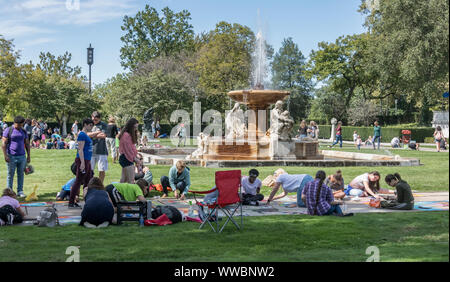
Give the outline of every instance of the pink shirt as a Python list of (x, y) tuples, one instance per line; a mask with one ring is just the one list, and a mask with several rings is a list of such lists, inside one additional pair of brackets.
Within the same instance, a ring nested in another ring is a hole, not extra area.
[(132, 139), (129, 133), (128, 132), (124, 132), (120, 139), (119, 148), (119, 152), (120, 154), (124, 154), (128, 161), (133, 162), (138, 153), (135, 144), (133, 144)]
[(0, 198), (0, 208), (5, 206), (8, 205), (12, 206), (14, 209), (18, 209), (20, 206), (19, 201), (11, 197), (7, 196), (4, 196)]

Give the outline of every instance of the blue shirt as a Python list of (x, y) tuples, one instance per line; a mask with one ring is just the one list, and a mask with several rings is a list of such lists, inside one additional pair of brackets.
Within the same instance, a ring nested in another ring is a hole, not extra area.
[(62, 190), (66, 191), (70, 191), (72, 186), (74, 183), (76, 179), (76, 177), (75, 177), (71, 179), (66, 183), (66, 184), (62, 186)]
[[(85, 132), (81, 131), (78, 136), (77, 138), (77, 142), (79, 141), (83, 141), (85, 142), (83, 150), (85, 160), (91, 160), (93, 151), (92, 140)], [(77, 153), (76, 157), (79, 158), (79, 154), (77, 149)]]

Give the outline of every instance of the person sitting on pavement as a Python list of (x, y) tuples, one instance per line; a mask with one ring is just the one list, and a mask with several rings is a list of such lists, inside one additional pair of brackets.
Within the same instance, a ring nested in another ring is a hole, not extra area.
[[(176, 164), (176, 165), (171, 167), (169, 171), (169, 176), (161, 176), (161, 184), (163, 188), (163, 193), (165, 194), (161, 197), (164, 198), (168, 196), (168, 187), (170, 187), (174, 193), (175, 197), (181, 200), (185, 200), (185, 196), (188, 192), (191, 185), (190, 176), (190, 168), (187, 167), (184, 161), (180, 160)], [(179, 196), (177, 189), (181, 191)]]
[(353, 216), (353, 213), (345, 214), (342, 211), (339, 205), (334, 199), (332, 190), (324, 183), (326, 176), (325, 171), (319, 170), (316, 174), (315, 180), (307, 183), (302, 191), (302, 201), (306, 204), (307, 210), (309, 215), (315, 215), (322, 216), (335, 214), (337, 216)]
[(371, 196), (381, 200), (385, 200), (382, 196), (378, 195), (379, 193), (386, 194), (392, 193), (390, 190), (381, 188), (379, 183), (380, 179), (380, 175), (378, 171), (374, 171), (372, 172), (363, 174), (358, 176), (353, 179), (345, 190), (345, 194), (347, 195), (359, 197), (366, 197)]
[(344, 180), (342, 176), (342, 172), (343, 171), (339, 170), (334, 174), (330, 175), (326, 178), (324, 183), (329, 187), (332, 189), (333, 195), (335, 199), (343, 199), (346, 195), (344, 191), (345, 189)]
[(89, 182), (87, 187), (83, 191), (83, 196), (85, 203), (81, 215), (81, 220), (79, 225), (84, 226), (90, 228), (97, 228), (106, 227), (112, 223), (113, 218), (114, 214), (114, 210), (113, 203), (105, 189), (102, 182), (100, 178), (94, 176)]
[(259, 174), (258, 170), (252, 168), (249, 172), (249, 176), (243, 176), (241, 180), (243, 205), (254, 205), (258, 206), (259, 205), (258, 201), (263, 201), (264, 197), (260, 192), (260, 191), (262, 184), (261, 180), (258, 179)]
[(21, 210), (19, 202), (16, 198), (17, 198), (16, 193), (9, 188), (4, 189), (1, 197), (0, 198), (0, 226), (5, 225), (11, 225), (23, 222), (23, 218), (25, 215), (23, 211)]
[(396, 200), (388, 201), (381, 201), (381, 207), (383, 208), (397, 210), (410, 210), (414, 209), (414, 198), (409, 184), (401, 178), (399, 174), (395, 173), (394, 175), (388, 174), (385, 178), (386, 183), (390, 186), (396, 188)]

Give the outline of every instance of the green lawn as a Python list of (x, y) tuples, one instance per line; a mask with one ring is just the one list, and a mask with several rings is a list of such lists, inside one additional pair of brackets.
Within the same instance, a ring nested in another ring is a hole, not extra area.
[[(350, 218), (295, 216), (275, 216), (244, 218), (245, 229), (236, 233), (233, 225), (229, 225), (222, 234), (215, 234), (208, 229), (198, 230), (198, 223), (184, 223), (163, 227), (147, 227), (141, 228), (134, 224), (122, 226), (114, 226), (101, 230), (91, 230), (76, 226), (68, 226), (51, 229), (32, 226), (0, 228), (0, 253), (7, 255), (0, 256), (0, 261), (64, 261), (68, 257), (65, 253), (67, 246), (80, 246), (80, 261), (365, 261), (368, 257), (366, 250), (370, 245), (380, 248), (380, 261), (448, 261), (449, 241), (448, 212), (413, 212), (415, 213), (358, 214)], [(448, 191), (449, 179), (449, 153), (421, 152), (397, 150), (391, 152), (402, 156), (419, 158), (423, 165), (419, 167), (352, 167), (342, 168), (346, 183), (359, 174), (376, 169), (384, 176), (388, 173), (399, 172), (411, 185), (413, 189), (421, 191)], [(40, 200), (52, 200), (65, 182), (72, 177), (70, 167), (76, 152), (67, 150), (32, 150), (32, 163), (35, 168), (35, 174), (25, 176), (25, 193), (29, 193), (36, 183), (39, 188), (38, 192)], [(207, 189), (214, 185), (214, 173), (218, 169), (192, 167), (193, 190)], [(107, 173), (106, 183), (119, 180), (121, 171), (119, 164), (110, 164), (110, 169)], [(169, 166), (150, 166), (155, 178), (155, 183), (159, 183), (159, 177), (168, 172)], [(288, 173), (304, 173), (315, 174), (318, 168), (287, 167)], [(0, 181), (6, 182), (6, 167), (4, 161), (0, 165)], [(259, 168), (262, 178), (272, 173), (277, 167)], [(326, 173), (332, 173), (338, 168), (325, 168)], [(357, 151), (350, 147), (345, 147), (346, 151)], [(268, 196), (269, 190), (264, 188), (262, 192)], [(374, 153), (373, 149), (361, 152)], [(250, 168), (242, 168), (244, 174)], [(134, 238), (129, 240), (123, 238)]]
[[(449, 183), (449, 154), (432, 152), (401, 150), (390, 150), (394, 154), (398, 154), (404, 157), (410, 157), (419, 158), (422, 165), (417, 167), (341, 167), (346, 185), (356, 176), (366, 172), (377, 170), (381, 173), (382, 177), (381, 185), (385, 187), (384, 176), (389, 173), (399, 172), (402, 177), (411, 185), (412, 189), (423, 192), (430, 191), (448, 191)], [(32, 149), (32, 165), (34, 165), (35, 173), (25, 177), (25, 185), (24, 190), (26, 194), (30, 193), (34, 185), (38, 184), (38, 193), (41, 200), (50, 200), (55, 198), (56, 194), (67, 181), (73, 177), (70, 168), (75, 156), (75, 151), (67, 150), (38, 150)], [(192, 190), (199, 190), (207, 189), (214, 186), (214, 173), (219, 169), (211, 168), (191, 167)], [(109, 169), (106, 174), (105, 184), (120, 180), (121, 168), (119, 164), (113, 164), (110, 159)], [(154, 176), (154, 182), (159, 183), (160, 176), (167, 175), (170, 166), (149, 166)], [(305, 173), (314, 175), (319, 168), (306, 167), (286, 167), (285, 170), (290, 173)], [(279, 167), (262, 167), (257, 169), (259, 170), (261, 180), (272, 173)], [(6, 166), (5, 162), (0, 162), (0, 182), (6, 183)], [(380, 153), (387, 154), (383, 151), (376, 151), (369, 149), (365, 149), (360, 152), (371, 153)], [(320, 168), (325, 170), (327, 174), (333, 173), (339, 168)], [(350, 151), (358, 151), (350, 147), (346, 147), (339, 150)], [(263, 194), (269, 195), (269, 188), (263, 188)], [(247, 173), (250, 168), (242, 168), (243, 175)], [(324, 145), (322, 149), (326, 149)]]
[(254, 261), (348, 261), (363, 262), (367, 260), (366, 249), (372, 245), (380, 249), (380, 261), (448, 261), (449, 255), (448, 212), (421, 212), (415, 213), (359, 214), (351, 218), (296, 216), (275, 216), (244, 218), (244, 229), (239, 232), (231, 224), (219, 235), (207, 229), (198, 230), (198, 223), (186, 222), (164, 227), (138, 227), (135, 223), (122, 226), (112, 226), (107, 229), (92, 230), (77, 226), (57, 227), (52, 229), (35, 227), (16, 227), (0, 228), (0, 261), (64, 261), (69, 257), (65, 253), (67, 246), (80, 246), (80, 261)]

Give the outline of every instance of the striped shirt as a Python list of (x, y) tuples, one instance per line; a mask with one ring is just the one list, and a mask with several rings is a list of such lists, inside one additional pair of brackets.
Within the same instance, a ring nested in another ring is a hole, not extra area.
[(319, 200), (318, 205), (316, 202), (317, 195), (320, 179), (316, 179), (306, 184), (305, 188), (303, 190), (302, 194), (306, 196), (306, 203), (308, 214), (312, 215), (316, 215), (315, 210), (317, 205), (317, 215), (324, 215), (329, 211), (331, 207), (330, 203), (334, 201), (332, 190), (328, 186), (323, 183), (321, 188)]

